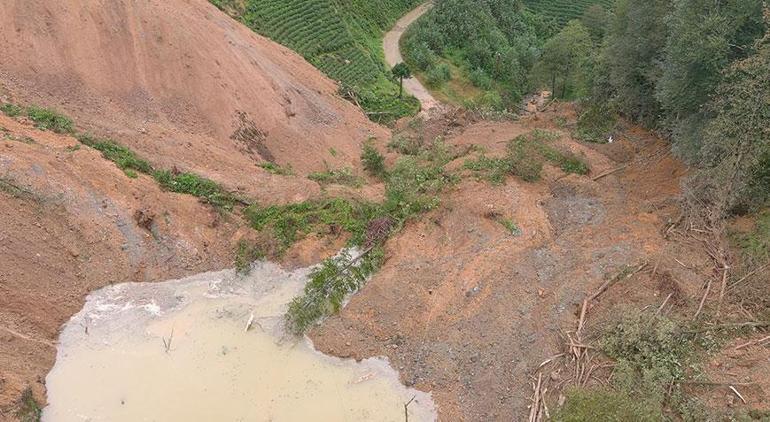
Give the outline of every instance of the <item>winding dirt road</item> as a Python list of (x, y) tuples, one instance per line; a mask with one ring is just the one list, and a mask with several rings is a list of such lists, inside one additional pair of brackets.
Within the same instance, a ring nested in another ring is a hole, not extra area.
[[(434, 5), (429, 1), (421, 5), (399, 19), (391, 30), (384, 37), (383, 44), (385, 59), (389, 66), (392, 67), (399, 63), (404, 61), (401, 54), (399, 41), (408, 27), (418, 19)], [(403, 81), (405, 90), (417, 98), (422, 103), (422, 112), (426, 112), (440, 105), (440, 104), (421, 83), (417, 78), (410, 78)]]

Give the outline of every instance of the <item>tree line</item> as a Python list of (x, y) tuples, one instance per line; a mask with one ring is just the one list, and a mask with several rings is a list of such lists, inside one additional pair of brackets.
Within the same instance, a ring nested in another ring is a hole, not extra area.
[(613, 132), (615, 118), (619, 116), (657, 131), (671, 140), (674, 153), (697, 169), (687, 184), (687, 192), (714, 222), (728, 215), (749, 212), (768, 205), (770, 198), (770, 37), (768, 33), (769, 12), (761, 0), (653, 0), (647, 1), (617, 0), (612, 14), (592, 7), (582, 19), (573, 21), (545, 43), (533, 68), (532, 77), (535, 84), (552, 90), (557, 97), (580, 100), (581, 110), (577, 134), (587, 140), (601, 141)]

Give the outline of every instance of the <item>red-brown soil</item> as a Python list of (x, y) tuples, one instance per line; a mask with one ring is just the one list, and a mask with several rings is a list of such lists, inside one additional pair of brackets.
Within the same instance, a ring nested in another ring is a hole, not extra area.
[[(627, 267), (636, 268), (647, 262), (645, 269), (615, 284), (589, 308), (587, 323), (589, 327), (618, 313), (618, 306), (657, 306), (672, 292), (671, 312), (692, 312), (700, 298), (704, 278), (712, 276), (714, 265), (701, 246), (663, 237), (668, 223), (678, 219), (679, 182), (687, 169), (670, 155), (668, 144), (647, 132), (631, 128), (616, 136), (616, 143), (602, 145), (578, 143), (551, 121), (556, 116), (575, 118), (570, 107), (562, 109), (529, 117), (517, 122), (479, 122), (448, 138), (450, 145), (481, 145), (490, 156), (503, 151), (507, 141), (534, 128), (545, 128), (562, 134), (556, 143), (584, 158), (592, 168), (589, 176), (566, 175), (556, 168), (546, 168), (544, 181), (532, 185), (511, 177), (501, 187), (467, 177), (443, 197), (443, 207), (407, 227), (386, 245), (387, 259), (383, 267), (342, 312), (315, 329), (311, 335), (317, 347), (327, 353), (360, 358), (385, 354), (400, 371), (403, 382), (434, 393), (441, 420), (474, 421), (524, 419), (532, 392), (532, 375), (542, 361), (564, 351), (565, 333), (574, 332), (583, 299)], [(512, 220), (524, 231), (520, 237), (512, 237), (498, 221), (499, 217)], [(623, 165), (628, 167), (598, 180), (592, 178)]]
[(359, 110), (336, 95), (337, 86), (295, 53), (260, 36), (220, 12), (206, 0), (144, 1), (80, 1), (10, 0), (0, 10), (0, 95), (19, 103), (53, 107), (73, 117), (82, 129), (113, 137), (137, 151), (158, 166), (196, 172), (266, 202), (299, 200), (319, 191), (317, 185), (302, 178), (288, 180), (271, 175), (256, 165), (267, 160), (290, 166), (300, 175), (330, 167), (359, 166), (360, 144), (370, 136), (386, 138), (389, 132), (369, 121)]
[(162, 192), (154, 180), (145, 175), (132, 180), (98, 152), (80, 145), (74, 138), (42, 131), (0, 115), (0, 267), (0, 414), (15, 402), (24, 388), (31, 385), (38, 397), (43, 397), (43, 380), (55, 357), (54, 345), (61, 324), (81, 308), (84, 297), (92, 290), (116, 282), (161, 280), (232, 265), (234, 241), (245, 234), (238, 217), (219, 213), (191, 196)]
[[(360, 167), (360, 144), (370, 136), (387, 138), (389, 131), (370, 122), (362, 112), (336, 95), (336, 85), (297, 55), (238, 24), (204, 0), (146, 1), (10, 1), (0, 8), (0, 102), (51, 107), (73, 118), (80, 131), (111, 137), (139, 153), (157, 167), (198, 173), (263, 204), (298, 201), (323, 194), (319, 185), (305, 178), (307, 172), (340, 167)], [(112, 282), (156, 281), (232, 266), (236, 241), (255, 236), (238, 213), (221, 213), (193, 197), (164, 192), (147, 175), (131, 179), (98, 152), (79, 144), (74, 138), (37, 130), (23, 119), (0, 117), (0, 420), (12, 419), (21, 392), (31, 386), (37, 401), (45, 402), (43, 380), (54, 361), (56, 336), (61, 325), (80, 308), (87, 293)], [(345, 239), (308, 241), (286, 254), (287, 265), (307, 265), (337, 251)], [(268, 161), (293, 168), (294, 176), (273, 175), (257, 165)], [(365, 187), (360, 195), (381, 195), (381, 188)]]

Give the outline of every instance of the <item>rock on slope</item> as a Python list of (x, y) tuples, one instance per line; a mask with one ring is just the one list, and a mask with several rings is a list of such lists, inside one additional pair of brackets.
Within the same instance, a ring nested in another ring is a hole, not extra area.
[(290, 165), (301, 174), (331, 166), (356, 164), (361, 142), (370, 136), (386, 136), (388, 132), (368, 121), (358, 109), (335, 95), (337, 86), (295, 53), (250, 31), (203, 0), (144, 1), (6, 0), (0, 10), (0, 87), (20, 102), (52, 106), (72, 116), (84, 129), (111, 135), (151, 159), (155, 164), (195, 171), (232, 187), (242, 187), (258, 197), (285, 197), (284, 187), (255, 165), (266, 160)]

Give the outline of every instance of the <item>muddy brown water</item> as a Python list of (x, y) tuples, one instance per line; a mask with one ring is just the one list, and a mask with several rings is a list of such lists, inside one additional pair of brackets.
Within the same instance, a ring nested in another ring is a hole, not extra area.
[(360, 362), (335, 358), (316, 351), (308, 339), (297, 339), (283, 332), (282, 316), (289, 301), (300, 292), (306, 280), (307, 269), (288, 272), (271, 263), (259, 263), (248, 277), (238, 277), (231, 271), (212, 272), (170, 282), (114, 285), (92, 293), (83, 309), (66, 324), (61, 334), (56, 363), (46, 379), (49, 403), (43, 412), (44, 421), (404, 421), (404, 403), (415, 398), (408, 408), (410, 421), (431, 421), (437, 418), (431, 395), (401, 386), (396, 372), (382, 359), (370, 359)]

